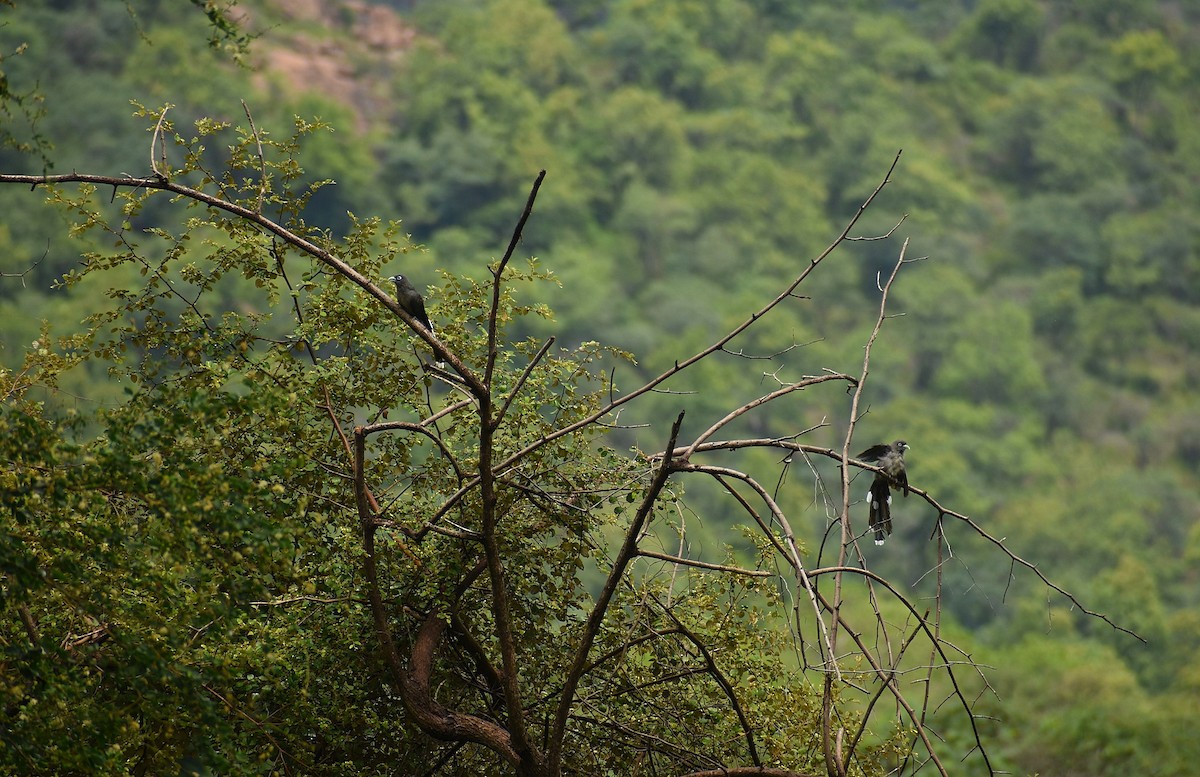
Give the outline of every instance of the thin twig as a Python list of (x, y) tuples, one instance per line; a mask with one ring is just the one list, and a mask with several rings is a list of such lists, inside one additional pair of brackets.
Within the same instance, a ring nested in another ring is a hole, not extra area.
[(532, 186), (523, 211), (514, 229), (505, 253), (493, 270), (492, 301), (489, 313), (488, 328), (487, 363), (485, 369), (484, 383), (490, 387), (495, 366), (497, 354), (498, 321), (503, 273), (522, 237), (524, 227), (530, 216), (539, 190), (546, 174), (546, 170), (540, 170)]
[(535, 367), (544, 357), (555, 341), (555, 337), (551, 336), (543, 345), (526, 366), (516, 383), (505, 399), (495, 416), (494, 423), (500, 423), (506, 414), (511, 404), (519, 393)]
[(26, 276), (32, 272), (47, 257), (49, 250), (49, 243), (47, 243), (47, 248), (39, 259), (22, 271), (18, 273), (0, 272), (0, 277), (7, 278), (20, 278), (22, 288), (26, 288)]
[(646, 549), (638, 548), (637, 555), (664, 561), (679, 565), (752, 577), (772, 577), (775, 573), (764, 570), (752, 570), (734, 566), (701, 561), (680, 556), (657, 552)]
[(267, 186), (265, 159), (262, 143), (249, 108), (244, 99), (240, 101), (247, 117), (252, 135), (257, 145), (257, 154), (259, 162), (260, 175), (260, 179), (257, 204), (256, 209), (257, 213), (262, 213), (264, 198)]
[[(166, 115), (172, 106), (168, 104), (164, 106), (152, 135), (152, 141), (150, 151), (150, 166), (157, 179), (166, 179), (166, 144), (164, 139), (162, 147), (162, 169), (159, 168), (156, 158), (156, 147), (161, 136), (163, 126), (165, 122)], [(115, 189), (118, 184), (111, 184)]]
[(810, 386), (834, 380), (843, 380), (853, 384), (855, 380), (852, 376), (839, 373), (831, 373), (824, 375), (806, 377), (795, 383), (786, 386), (734, 409), (703, 432), (680, 454), (680, 458), (687, 459), (695, 452), (697, 448), (714, 435), (722, 428), (741, 416), (756, 408), (796, 391), (801, 390)]
[(751, 760), (755, 766), (763, 766), (756, 746), (753, 727), (750, 723), (732, 684), (717, 665), (712, 653), (702, 639), (685, 626), (682, 622), (671, 610), (660, 603), (660, 607), (680, 632), (700, 653), (705, 662), (707, 672), (717, 684), (726, 696), (739, 721)]

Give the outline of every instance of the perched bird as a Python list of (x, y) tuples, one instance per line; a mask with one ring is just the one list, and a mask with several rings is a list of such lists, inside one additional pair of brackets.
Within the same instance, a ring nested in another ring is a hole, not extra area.
[(396, 284), (397, 292), (397, 301), (402, 309), (414, 318), (432, 334), (436, 335), (426, 312), (422, 295), (417, 291), (405, 276), (399, 274), (388, 278)]
[[(399, 274), (388, 278), (396, 284), (397, 292), (397, 300), (401, 308), (414, 318), (433, 335), (436, 337), (436, 333), (429, 319), (425, 309), (423, 297), (415, 288), (404, 275)], [(440, 368), (445, 366), (444, 361), (437, 361), (436, 365)]]
[(863, 461), (877, 464), (883, 471), (877, 472), (869, 490), (869, 527), (875, 531), (875, 544), (882, 545), (886, 537), (892, 530), (890, 509), (891, 501), (890, 488), (901, 488), (907, 497), (908, 492), (908, 482), (903, 456), (910, 446), (902, 439), (889, 444), (884, 443), (875, 445), (860, 453), (858, 457)]

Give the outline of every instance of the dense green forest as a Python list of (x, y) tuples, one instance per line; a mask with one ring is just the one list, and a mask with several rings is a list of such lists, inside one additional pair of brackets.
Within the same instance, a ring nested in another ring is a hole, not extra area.
[[(1146, 638), (1144, 643), (1084, 614), (978, 537), (949, 527), (947, 559), (930, 539), (937, 513), (917, 499), (896, 500), (897, 529), (885, 547), (868, 549), (871, 567), (921, 599), (942, 583), (945, 632), (986, 670), (991, 687), (981, 703), (994, 765), (1018, 774), (1191, 774), (1199, 761), (1200, 557), (1200, 52), (1200, 5), (1163, 0), (789, 1), (770, 0), (414, 0), (367, 4), (243, 1), (226, 31), (194, 5), (153, 0), (18, 2), (0, 9), (0, 73), (6, 99), (0, 173), (148, 174), (151, 132), (131, 101), (154, 111), (168, 102), (177, 133), (203, 115), (288, 136), (297, 116), (328, 125), (306, 137), (295, 188), (331, 179), (303, 203), (303, 222), (341, 239), (369, 218), (398, 219), (407, 235), (402, 271), (424, 289), (434, 325), (467, 309), (451, 295), (502, 253), (538, 170), (548, 171), (520, 249), (553, 279), (523, 288), (521, 304), (553, 312), (513, 320), (512, 338), (553, 336), (567, 349), (598, 342), (633, 354), (612, 380), (635, 386), (731, 329), (824, 249), (901, 155), (891, 181), (854, 231), (887, 238), (846, 243), (771, 320), (624, 416), (607, 444), (653, 450), (680, 409), (693, 437), (723, 411), (761, 395), (770, 375), (859, 370), (878, 308), (879, 288), (907, 239), (910, 259), (890, 293), (890, 317), (877, 340), (856, 441), (908, 440), (910, 482), (976, 522), (1089, 608)], [(80, 268), (70, 215), (24, 187), (0, 187), (0, 365), (17, 371), (49, 321), (54, 335), (68, 335), (133, 265), (65, 288), (57, 281)], [(68, 418), (78, 440), (95, 434), (94, 414), (122, 403), (130, 386), (91, 361), (34, 390), (50, 416)], [(839, 445), (847, 402), (839, 397), (741, 421), (747, 435), (781, 438), (826, 423), (805, 437), (812, 445)], [(755, 555), (716, 493), (690, 491), (689, 542), (745, 560)], [(837, 479), (834, 465), (794, 466), (780, 486), (779, 502), (807, 506), (797, 532), (815, 555), (828, 522), (818, 481)], [(131, 227), (180, 227), (197, 213), (160, 197), (148, 200)], [(258, 312), (236, 282), (214, 284), (225, 309)], [(217, 132), (199, 157), (217, 160), (234, 141)], [(6, 420), (5, 435), (44, 435)], [(969, 734), (949, 728), (947, 739), (969, 743)]]

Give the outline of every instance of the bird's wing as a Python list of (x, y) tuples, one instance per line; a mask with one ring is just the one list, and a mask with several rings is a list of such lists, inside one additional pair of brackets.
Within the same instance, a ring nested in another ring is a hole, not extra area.
[(889, 453), (891, 447), (887, 444), (877, 444), (867, 449), (858, 455), (858, 459), (865, 461), (877, 461)]
[(426, 311), (423, 299), (418, 295), (415, 300), (413, 315), (416, 319), (424, 325), (427, 330), (433, 331), (431, 324)]

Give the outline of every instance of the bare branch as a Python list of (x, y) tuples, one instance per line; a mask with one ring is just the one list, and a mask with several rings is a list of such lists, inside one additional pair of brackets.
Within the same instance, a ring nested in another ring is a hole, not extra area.
[(499, 424), (507, 413), (511, 404), (519, 393), (535, 367), (544, 357), (557, 338), (551, 336), (543, 345), (538, 352), (529, 362), (516, 383), (502, 404), (494, 419), (494, 423)]
[(260, 179), (257, 204), (256, 209), (258, 213), (262, 212), (264, 199), (267, 187), (267, 180), (265, 158), (261, 139), (248, 106), (244, 100), (240, 101), (248, 120), (251, 133), (256, 143), (259, 165)]
[[(575, 691), (586, 667), (588, 656), (605, 617), (610, 603), (629, 563), (636, 556), (638, 540), (669, 477), (676, 468), (676, 462), (669, 456), (665, 456), (659, 464), (627, 531), (622, 545), (613, 561), (612, 566), (585, 624), (563, 685), (563, 689), (555, 715), (549, 740), (548, 764), (550, 774), (557, 774), (561, 761), (565, 727), (574, 701)], [(682, 411), (673, 424), (666, 451), (674, 449), (684, 417)]]
[[(1147, 641), (1135, 632), (1118, 625), (1107, 616), (1089, 609), (1074, 595), (1051, 580), (1035, 565), (1015, 553), (1005, 545), (1004, 540), (994, 537), (976, 523), (968, 516), (945, 507), (925, 490), (909, 485), (908, 492), (921, 498), (936, 510), (939, 516), (954, 518), (968, 526), (985, 539), (997, 547), (1016, 565), (1022, 566), (1034, 573), (1042, 583), (1069, 600), (1073, 606), (1086, 615), (1100, 619), (1113, 628), (1145, 642)], [(696, 446), (693, 454), (722, 450), (732, 450), (751, 447), (772, 447), (831, 459), (852, 467), (874, 472), (882, 471), (878, 466), (848, 456), (848, 446), (841, 451), (826, 447), (797, 443), (787, 438), (749, 438), (742, 439), (708, 442)], [(671, 452), (673, 456), (679, 457), (690, 448), (679, 448)], [(655, 454), (653, 459), (662, 454)]]
[(797, 382), (783, 387), (769, 394), (738, 407), (716, 422), (696, 438), (690, 446), (684, 450), (680, 457), (685, 460), (689, 459), (699, 446), (730, 422), (754, 409), (793, 392), (814, 385), (834, 380), (844, 380), (853, 384), (855, 379), (851, 376), (839, 373), (831, 373), (826, 375), (806, 377)]
[[(158, 163), (156, 159), (156, 146), (161, 137), (162, 129), (166, 119), (166, 115), (172, 106), (168, 104), (163, 109), (159, 117), (154, 131), (152, 135), (152, 141), (150, 151), (150, 166), (156, 177), (162, 179), (166, 180), (166, 144), (165, 140), (163, 141), (162, 152), (162, 169), (158, 168)], [(118, 184), (112, 184), (115, 190)]]
[[(846, 761), (853, 758), (859, 742), (862, 736), (866, 732), (873, 708), (889, 687), (886, 683), (880, 683), (879, 687), (863, 710), (861, 723), (853, 735), (846, 750)], [(901, 647), (890, 666), (890, 670), (893, 675), (897, 673), (900, 661), (907, 649), (922, 631), (919, 624), (909, 635)], [(927, 708), (928, 697), (922, 707), (922, 714), (921, 725), (925, 724), (924, 714)], [(930, 682), (926, 682), (926, 694), (928, 694)], [(929, 667), (929, 672), (934, 669), (932, 662)]]
[(773, 577), (774, 573), (763, 570), (753, 570), (727, 565), (706, 562), (639, 548), (636, 554), (643, 557), (651, 558), (685, 566), (752, 577)]
[(522, 237), (524, 227), (531, 214), (538, 192), (546, 174), (546, 170), (541, 170), (533, 183), (524, 209), (515, 227), (504, 255), (493, 270), (493, 290), (491, 307), (489, 312), (488, 331), (487, 363), (485, 369), (484, 383), (490, 387), (497, 355), (496, 347), (498, 331), (497, 325), (503, 274), (505, 269)]
[[(943, 642), (930, 627), (927, 621), (910, 601), (885, 578), (864, 568), (838, 566), (811, 570), (810, 576), (853, 574), (866, 578), (882, 586), (915, 617), (918, 629), (925, 633), (941, 658), (948, 678), (956, 695), (970, 719), (977, 747), (984, 759), (990, 774), (994, 773), (981, 739), (970, 704), (963, 692), (952, 669), (953, 663), (942, 648)], [(859, 635), (847, 626), (847, 629), (859, 644), (876, 674), (885, 682), (894, 683), (893, 672), (879, 664), (866, 646), (861, 644)], [(900, 696), (898, 687), (893, 692), (899, 702), (903, 703), (908, 711), (913, 710)], [(829, 607), (831, 613), (842, 619), (841, 613), (832, 610), (832, 605), (822, 597), (822, 603)], [(912, 722), (922, 732), (924, 727), (921, 721), (914, 717)], [(936, 761), (936, 756), (930, 743), (926, 740), (931, 755)]]
[(425, 618), (414, 642), (410, 667), (404, 674), (402, 699), (409, 714), (422, 729), (438, 738), (479, 743), (493, 750), (512, 766), (519, 767), (523, 760), (514, 745), (508, 730), (498, 724), (473, 715), (457, 713), (446, 708), (434, 700), (431, 684), (434, 654), (447, 624), (434, 611)]
[(44, 261), (49, 251), (49, 242), (46, 250), (39, 259), (25, 269), (18, 273), (0, 272), (0, 277), (7, 278), (17, 277), (21, 279), (21, 284), (22, 288), (27, 288), (26, 283), (26, 276), (32, 272), (39, 265)]
[(1086, 607), (1071, 593), (1053, 582), (1034, 564), (1013, 553), (1004, 543), (1002, 539), (997, 539), (967, 516), (945, 508), (926, 492), (919, 489), (912, 489), (912, 493), (919, 495), (938, 510), (940, 515), (954, 518), (966, 524), (980, 536), (1000, 549), (1012, 562), (1033, 572), (1043, 584), (1066, 598), (1084, 614), (1102, 620), (1114, 629), (1134, 637), (1143, 643), (1148, 641), (1137, 633), (1118, 624), (1105, 615), (1094, 611)]
[[(844, 567), (849, 549), (855, 540), (851, 529), (849, 487), (849, 450), (859, 413), (859, 406), (869, 372), (871, 350), (884, 321), (888, 292), (903, 263), (908, 243), (907, 238), (903, 244), (886, 286), (882, 288), (879, 313), (872, 331), (864, 347), (863, 366), (853, 392), (846, 433), (842, 443), (840, 476), (841, 484), (840, 541), (838, 547), (838, 567)], [(822, 729), (822, 740), (826, 761), (834, 772), (844, 775), (846, 768), (845, 756), (830, 741), (833, 726), (829, 714), (833, 707), (832, 700), (833, 688), (827, 679), (824, 688), (823, 708), (825, 719)], [(831, 611), (833, 622), (831, 629), (835, 641), (838, 627), (841, 622), (842, 588), (842, 574), (836, 573), (834, 577), (834, 590)], [(872, 601), (877, 618), (881, 619), (877, 603)]]
[[(592, 414), (542, 437), (510, 455), (497, 465), (497, 470), (502, 471), (549, 442), (572, 433), (591, 424), (641, 395), (652, 391), (672, 377), (717, 351), (723, 350), (728, 343), (785, 300), (793, 296), (793, 292), (811, 273), (824, 260), (840, 245), (868, 207), (890, 181), (901, 156), (898, 152), (883, 180), (861, 205), (840, 234), (817, 256), (812, 260), (790, 284), (773, 299), (715, 342), (684, 360), (675, 362), (672, 367), (626, 395), (615, 398)], [(0, 175), (0, 183), (5, 179)]]
[[(821, 632), (825, 667), (841, 680), (841, 670), (836, 659), (835, 644), (822, 616), (813, 584), (801, 560), (794, 534), (784, 513), (767, 490), (755, 480), (744, 473), (729, 468), (689, 465), (684, 470), (711, 474), (723, 486), (756, 521), (793, 569), (800, 587), (805, 590), (813, 607), (816, 621)], [(726, 482), (725, 478), (740, 480), (748, 485), (767, 506), (773, 518), (779, 525), (784, 537), (784, 547), (780, 546), (771, 528), (751, 505)]]
[[(862, 641), (861, 634), (851, 628), (839, 611), (837, 615), (839, 623), (859, 648), (859, 652), (879, 677), (888, 687), (896, 701), (905, 711), (914, 726), (919, 737), (925, 745), (933, 762), (943, 777), (949, 777), (929, 739), (927, 730), (921, 723), (918, 715), (896, 684), (894, 677), (887, 668), (883, 667), (868, 646)], [(845, 758), (840, 758), (835, 762), (838, 773), (845, 773)], [(823, 605), (833, 612), (831, 604), (818, 592)], [(833, 728), (827, 716), (823, 729), (824, 736), (828, 737), (828, 732), (824, 731), (825, 727)], [(825, 706), (830, 704), (828, 691), (825, 697)], [(827, 675), (826, 684), (827, 690), (832, 680)]]
[(885, 233), (880, 235), (866, 236), (850, 236), (846, 238), (849, 242), (858, 241), (869, 242), (885, 240), (891, 237), (894, 232), (902, 225), (907, 218), (907, 214), (905, 214)]
[[(858, 410), (869, 373), (871, 350), (886, 317), (886, 305), (890, 288), (904, 262), (908, 243), (906, 238), (901, 248), (899, 255), (886, 284), (881, 290), (880, 308), (874, 327), (864, 347), (863, 366), (853, 392), (847, 430), (843, 440), (841, 459), (842, 510), (841, 514), (842, 532), (842, 540), (839, 555), (839, 565), (844, 565), (847, 549), (852, 541), (852, 534), (849, 516), (849, 449), (859, 414)], [(836, 606), (840, 605), (840, 578), (836, 578), (834, 600)]]

